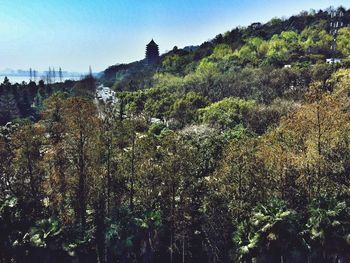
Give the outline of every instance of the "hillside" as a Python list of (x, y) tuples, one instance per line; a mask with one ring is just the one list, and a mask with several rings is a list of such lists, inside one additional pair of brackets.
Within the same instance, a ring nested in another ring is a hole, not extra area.
[[(133, 108), (137, 113), (141, 113), (151, 118), (158, 118), (164, 121), (171, 119), (173, 127), (184, 127), (184, 125), (193, 123), (193, 118), (186, 118), (186, 112), (180, 112), (191, 109), (177, 109), (179, 101), (186, 100), (186, 93), (193, 92), (199, 96), (203, 96), (209, 102), (216, 102), (231, 96), (254, 101), (264, 107), (281, 101), (299, 103), (302, 99), (311, 82), (318, 81), (325, 82), (337, 68), (347, 68), (349, 64), (350, 47), (349, 42), (350, 31), (349, 27), (350, 19), (350, 11), (340, 7), (337, 11), (342, 13), (342, 26), (338, 28), (337, 34), (333, 37), (331, 25), (334, 19), (330, 14), (330, 10), (321, 11), (302, 12), (298, 15), (285, 19), (274, 18), (265, 24), (255, 23), (247, 27), (239, 27), (222, 34), (192, 50), (175, 48), (171, 51), (162, 55), (158, 64), (147, 67), (143, 61), (109, 67), (102, 75), (101, 81), (110, 86), (118, 92), (124, 108)], [(342, 62), (331, 65), (325, 61), (332, 57), (339, 58)], [(267, 127), (258, 127), (255, 132), (262, 133)], [(336, 51), (332, 50), (333, 38), (336, 39)], [(331, 89), (325, 84), (325, 89)]]
[[(180, 49), (176, 47), (171, 51), (161, 56), (159, 65), (152, 68), (145, 67), (143, 61), (126, 64), (111, 66), (103, 72), (102, 79), (110, 84), (114, 81), (116, 89), (126, 91), (143, 89), (151, 86), (151, 80), (155, 72), (168, 73), (183, 77), (194, 72), (202, 61), (208, 59), (216, 63), (221, 72), (247, 67), (268, 67), (279, 68), (285, 65), (293, 65), (306, 68), (310, 65), (323, 62), (333, 54), (331, 49), (333, 37), (330, 35), (332, 19), (328, 10), (320, 10), (318, 11), (302, 12), (298, 15), (285, 19), (274, 18), (266, 24), (254, 23), (247, 27), (238, 27), (223, 34), (218, 35), (210, 41), (202, 44), (191, 52), (188, 48)], [(347, 47), (348, 26), (350, 22), (350, 11), (343, 8), (338, 9), (343, 12), (342, 20), (344, 29), (338, 34), (338, 48), (334, 56), (345, 59), (349, 55)], [(224, 56), (226, 60), (225, 66), (223, 62)], [(130, 80), (136, 81), (130, 84)], [(141, 80), (139, 84), (136, 80)]]

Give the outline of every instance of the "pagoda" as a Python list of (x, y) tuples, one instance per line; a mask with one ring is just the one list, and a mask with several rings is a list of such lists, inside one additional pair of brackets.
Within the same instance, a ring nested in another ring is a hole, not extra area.
[(146, 56), (145, 60), (147, 65), (153, 65), (158, 63), (159, 59), (159, 48), (157, 44), (155, 43), (153, 39), (152, 39), (146, 47)]

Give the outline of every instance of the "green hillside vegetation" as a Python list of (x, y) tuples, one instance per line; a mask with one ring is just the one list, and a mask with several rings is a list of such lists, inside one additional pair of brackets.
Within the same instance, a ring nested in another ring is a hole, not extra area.
[[(159, 64), (146, 66), (142, 61), (110, 67), (103, 72), (100, 79), (86, 78), (78, 82), (50, 85), (30, 83), (12, 84), (5, 80), (0, 86), (0, 117), (3, 125), (0, 129), (0, 262), (142, 262), (146, 263), (161, 262), (247, 262), (346, 262), (350, 256), (350, 56), (350, 10), (343, 10), (345, 26), (337, 34), (337, 53), (333, 55), (330, 48), (333, 37), (329, 33), (329, 16), (327, 11), (305, 12), (287, 19), (275, 18), (265, 24), (255, 23), (247, 27), (238, 27), (191, 50), (176, 48), (161, 56)], [(93, 100), (95, 81), (111, 87), (117, 92), (117, 104), (99, 103)], [(329, 64), (325, 61), (332, 55), (342, 59), (340, 63)]]

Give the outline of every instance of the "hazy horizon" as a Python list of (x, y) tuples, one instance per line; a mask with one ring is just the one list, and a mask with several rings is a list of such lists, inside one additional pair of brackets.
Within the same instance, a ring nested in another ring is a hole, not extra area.
[(5, 1), (0, 2), (2, 14), (2, 22), (0, 26), (0, 71), (7, 68), (25, 70), (30, 67), (40, 71), (46, 70), (49, 66), (71, 71), (87, 72), (90, 64), (94, 72), (103, 71), (106, 67), (119, 63), (127, 63), (143, 59), (146, 45), (152, 38), (159, 44), (161, 54), (175, 46), (182, 47), (189, 45), (198, 45), (220, 33), (223, 33), (238, 26), (245, 26), (255, 22), (266, 22), (274, 17), (288, 17), (299, 13), (303, 10), (324, 9), (330, 6), (344, 6), (343, 1), (313, 0), (305, 2), (300, 0), (288, 1), (266, 0), (239, 1), (233, 0), (219, 0), (214, 2), (206, 0), (187, 1), (183, 0), (177, 1), (146, 0), (142, 1), (130, 0), (121, 0), (104, 2), (75, 0), (75, 1), (34, 0), (24, 2), (19, 0)]

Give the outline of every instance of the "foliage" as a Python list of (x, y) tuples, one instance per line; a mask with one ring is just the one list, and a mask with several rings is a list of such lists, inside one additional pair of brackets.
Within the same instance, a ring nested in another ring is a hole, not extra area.
[(288, 252), (300, 244), (301, 241), (298, 236), (298, 220), (296, 212), (287, 208), (286, 204), (282, 200), (275, 199), (266, 205), (259, 204), (253, 211), (249, 220), (241, 222), (234, 236), (234, 241), (238, 248), (238, 254), (241, 260), (250, 259), (254, 257), (259, 257), (274, 256), (278, 257), (282, 256), (289, 257)]
[(322, 196), (322, 197), (311, 202), (309, 210), (309, 217), (306, 226), (306, 233), (309, 239), (310, 245), (315, 248), (315, 253), (324, 251), (328, 254), (338, 253), (341, 254), (345, 254), (349, 246), (350, 228), (350, 215), (348, 205), (348, 200), (340, 197), (336, 198), (332, 197)]
[(244, 116), (245, 112), (254, 106), (254, 101), (250, 100), (251, 101), (246, 101), (238, 98), (230, 97), (214, 103), (203, 109), (199, 111), (201, 121), (209, 124), (214, 126), (216, 125), (222, 129), (232, 128), (237, 125), (242, 123)]
[(191, 122), (196, 119), (196, 114), (198, 109), (203, 108), (208, 104), (208, 100), (204, 97), (194, 92), (188, 92), (184, 97), (177, 100), (175, 102), (172, 106), (170, 112), (170, 117), (174, 118), (176, 120), (180, 123), (181, 127)]
[(344, 57), (349, 57), (350, 55), (350, 44), (349, 40), (350, 34), (350, 30), (348, 27), (344, 27), (339, 30), (339, 33), (337, 37), (337, 47)]

